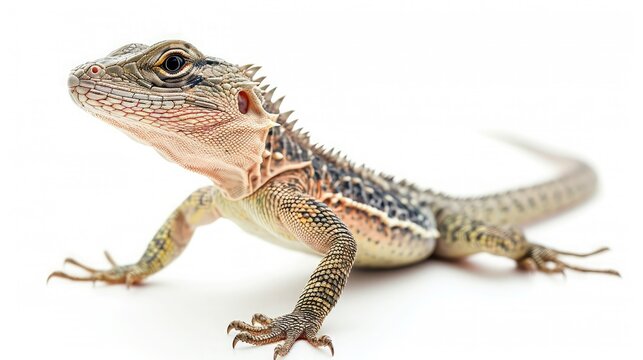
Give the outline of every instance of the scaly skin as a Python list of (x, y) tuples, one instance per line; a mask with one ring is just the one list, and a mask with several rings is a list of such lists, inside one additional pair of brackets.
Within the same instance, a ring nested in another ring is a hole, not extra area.
[(166, 158), (190, 170), (211, 178), (213, 186), (196, 190), (173, 212), (151, 241), (141, 259), (135, 264), (118, 266), (107, 253), (112, 269), (96, 270), (70, 258), (65, 261), (88, 271), (87, 276), (74, 276), (57, 270), (49, 276), (81, 281), (135, 284), (165, 267), (186, 247), (195, 229), (222, 217), (232, 219), (245, 230), (280, 245), (321, 255), (322, 260), (311, 276), (292, 312), (275, 318), (255, 313), (251, 323), (232, 321), (227, 329), (240, 331), (233, 340), (233, 346), (239, 341), (259, 345), (283, 341), (275, 350), (274, 357), (286, 355), (296, 340), (305, 339), (315, 346), (327, 346), (334, 352), (329, 336), (318, 336), (318, 330), (340, 296), (352, 266), (386, 268), (403, 266), (423, 261), (432, 255), (452, 259), (485, 252), (514, 259), (521, 268), (549, 272), (562, 272), (566, 269), (619, 275), (614, 270), (595, 270), (569, 265), (559, 259), (560, 255), (588, 256), (606, 249), (584, 254), (555, 251), (528, 241), (519, 227), (569, 207), (589, 197), (595, 189), (596, 177), (591, 168), (581, 162), (528, 148), (544, 156), (566, 164), (567, 171), (557, 179), (542, 184), (477, 198), (456, 198), (424, 189), (356, 165), (332, 150), (310, 144), (307, 134), (295, 129), (295, 121), (288, 121), (291, 112), (280, 112), (281, 99), (273, 100), (274, 89), (262, 84), (263, 78), (255, 78), (258, 67), (233, 65), (217, 58), (205, 56), (190, 44), (180, 41), (166, 41), (150, 46), (135, 44), (127, 45), (96, 61), (75, 68), (69, 78), (70, 94), (80, 107), (138, 140), (153, 147)]

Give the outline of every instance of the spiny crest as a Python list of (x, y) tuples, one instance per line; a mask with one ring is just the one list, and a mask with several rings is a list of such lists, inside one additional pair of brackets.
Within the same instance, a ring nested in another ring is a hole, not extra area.
[(288, 121), (289, 118), (294, 111), (281, 112), (280, 109), (282, 103), (285, 97), (283, 96), (273, 101), (273, 98), (277, 87), (270, 88), (269, 84), (262, 84), (266, 78), (265, 76), (255, 77), (255, 76), (262, 66), (257, 66), (253, 64), (249, 64), (238, 67), (249, 80), (257, 86), (258, 86), (261, 91), (264, 102), (264, 109), (269, 112), (278, 114), (277, 123), (296, 137), (302, 145), (309, 146), (310, 144), (309, 133), (302, 130), (301, 128), (295, 129), (295, 125), (298, 119)]
[(280, 114), (277, 118), (277, 122), (284, 129), (294, 136), (300, 144), (307, 147), (316, 155), (333, 161), (339, 164), (343, 164), (350, 165), (345, 156), (341, 159), (338, 155), (326, 154), (324, 150), (315, 145), (310, 146), (310, 137), (308, 131), (304, 132), (302, 128), (295, 128), (298, 119), (288, 120), (294, 111), (292, 110), (281, 112), (280, 108), (285, 96), (283, 96), (273, 101), (277, 87), (270, 88), (269, 84), (260, 85), (267, 78), (264, 76), (254, 78), (261, 67), (251, 64), (238, 67), (251, 82), (256, 83), (260, 90), (264, 103), (263, 105), (265, 110), (274, 114)]
[[(268, 91), (264, 90), (263, 94), (264, 98), (265, 101), (270, 102), (276, 90), (276, 87), (275, 87)], [(268, 86), (269, 88), (269, 85)]]
[(246, 71), (251, 67), (255, 65), (252, 64), (245, 64), (247, 65), (238, 66), (238, 67), (240, 71), (245, 73), (245, 71)]
[(297, 120), (289, 121), (287, 120), (294, 111), (292, 110), (288, 110), (290, 111), (282, 112), (280, 113), (277, 119), (277, 122), (289, 130), (293, 130), (293, 128)]
[(348, 160), (347, 156), (338, 151), (333, 148), (327, 150), (323, 145), (317, 144), (310, 144), (309, 133), (300, 128), (294, 129), (298, 119), (288, 120), (294, 111), (292, 110), (281, 112), (280, 108), (285, 96), (283, 96), (273, 101), (277, 87), (270, 88), (269, 84), (262, 84), (266, 77), (262, 76), (255, 78), (255, 74), (262, 68), (253, 64), (249, 64), (238, 67), (254, 86), (258, 86), (261, 92), (264, 102), (264, 108), (271, 113), (279, 114), (276, 122), (281, 125), (283, 129), (293, 135), (302, 146), (304, 146), (317, 156), (338, 166), (348, 169), (352, 169), (357, 175), (375, 182), (385, 181), (384, 185), (392, 186), (403, 191), (421, 191), (413, 183), (409, 182), (405, 179), (398, 181), (391, 175), (383, 173), (378, 174), (364, 164), (357, 165), (353, 162)]

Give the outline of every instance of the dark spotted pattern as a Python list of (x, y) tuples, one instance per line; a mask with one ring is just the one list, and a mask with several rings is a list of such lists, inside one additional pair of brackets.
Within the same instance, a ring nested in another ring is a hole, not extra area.
[[(311, 161), (313, 172), (311, 176), (315, 184), (320, 184), (322, 193), (329, 193), (340, 194), (357, 202), (368, 205), (385, 213), (389, 218), (412, 222), (427, 229), (436, 228), (434, 217), (429, 207), (420, 205), (408, 194), (403, 194), (397, 187), (389, 186), (394, 183), (367, 170), (358, 168), (351, 163), (327, 152), (315, 151), (310, 147), (299, 143), (297, 138), (287, 131), (283, 131), (280, 127), (271, 129), (266, 144), (266, 150), (283, 154), (285, 159), (295, 162)], [(312, 195), (315, 189), (309, 189)], [(363, 176), (368, 172), (371, 176)]]

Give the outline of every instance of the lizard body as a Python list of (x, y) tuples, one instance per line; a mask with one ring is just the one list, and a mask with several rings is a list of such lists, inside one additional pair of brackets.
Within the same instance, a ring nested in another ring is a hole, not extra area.
[(566, 269), (617, 274), (614, 270), (591, 270), (567, 264), (559, 259), (560, 255), (588, 255), (557, 251), (529, 242), (519, 227), (571, 206), (591, 196), (596, 186), (595, 172), (583, 162), (532, 149), (544, 156), (565, 163), (567, 169), (559, 178), (532, 186), (476, 198), (458, 198), (428, 190), (357, 165), (336, 153), (311, 144), (307, 134), (295, 128), (295, 121), (288, 121), (291, 112), (280, 112), (281, 99), (273, 100), (274, 91), (255, 77), (258, 67), (233, 65), (217, 58), (205, 56), (190, 44), (180, 41), (166, 41), (150, 46), (135, 44), (127, 45), (98, 60), (81, 65), (72, 71), (68, 84), (73, 99), (80, 107), (138, 140), (153, 147), (167, 159), (211, 179), (214, 185), (196, 190), (174, 211), (158, 231), (137, 263), (120, 267), (106, 254), (113, 267), (108, 270), (97, 270), (70, 259), (65, 260), (89, 272), (88, 276), (76, 276), (57, 271), (49, 276), (78, 280), (135, 284), (163, 268), (179, 255), (187, 245), (195, 229), (222, 217), (231, 219), (246, 231), (282, 246), (322, 255), (322, 260), (310, 278), (292, 313), (274, 318), (255, 313), (251, 324), (234, 320), (227, 330), (240, 330), (233, 340), (259, 345), (284, 341), (275, 348), (275, 357), (286, 355), (296, 340), (305, 339), (315, 346), (328, 346), (334, 351), (329, 337), (316, 335), (323, 321), (337, 301), (353, 266), (384, 268), (403, 266), (423, 261), (431, 256), (455, 259), (481, 252), (486, 252), (514, 259), (521, 268), (559, 273)]

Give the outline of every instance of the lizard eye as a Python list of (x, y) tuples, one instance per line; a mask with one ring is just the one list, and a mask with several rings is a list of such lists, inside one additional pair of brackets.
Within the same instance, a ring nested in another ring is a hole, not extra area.
[(180, 86), (185, 84), (185, 81), (189, 80), (189, 76), (195, 68), (195, 61), (189, 52), (182, 49), (171, 49), (164, 52), (152, 65), (152, 69), (163, 83), (164, 86)]
[(185, 63), (185, 59), (178, 55), (172, 55), (167, 58), (163, 63), (163, 69), (170, 73), (175, 73), (179, 71), (183, 66)]

